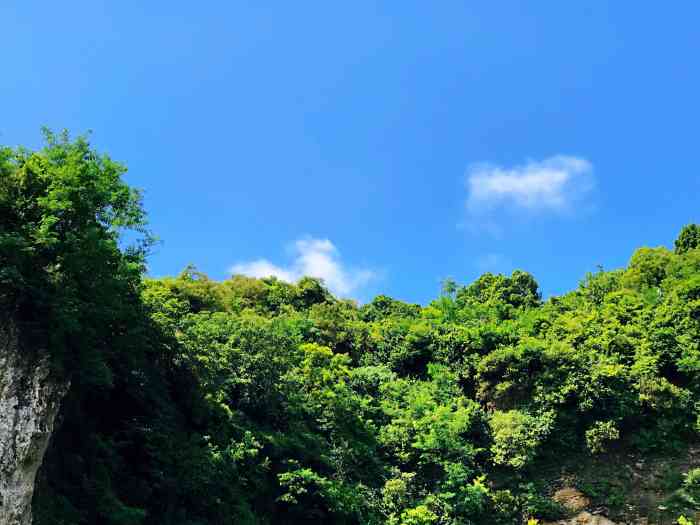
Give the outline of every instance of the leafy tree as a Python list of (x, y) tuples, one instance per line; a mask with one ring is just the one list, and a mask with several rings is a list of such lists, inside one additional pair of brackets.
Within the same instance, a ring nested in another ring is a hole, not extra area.
[(541, 299), (539, 287), (533, 276), (526, 272), (515, 270), (509, 278), (501, 274), (497, 275), (486, 273), (470, 285), (460, 290), (457, 295), (457, 300), (463, 303), (471, 301), (487, 304), (501, 304), (516, 308), (527, 308), (539, 306)]
[[(0, 149), (0, 302), (23, 326), (23, 335), (39, 338), (31, 346), (47, 346), (68, 375), (80, 374), (85, 381), (108, 384), (113, 380), (107, 363), (110, 354), (119, 351), (108, 336), (124, 332), (134, 316), (129, 314), (140, 288), (145, 255), (153, 239), (146, 229), (146, 220), (139, 193), (126, 185), (121, 178), (125, 170), (123, 166), (94, 151), (84, 136), (73, 140), (65, 133), (58, 135), (46, 130), (44, 134), (46, 145), (39, 151), (5, 148)], [(129, 246), (122, 246), (123, 232), (140, 234)]]
[(700, 246), (700, 225), (694, 224), (690, 224), (685, 226), (684, 226), (675, 242), (675, 250), (676, 254), (683, 254)]

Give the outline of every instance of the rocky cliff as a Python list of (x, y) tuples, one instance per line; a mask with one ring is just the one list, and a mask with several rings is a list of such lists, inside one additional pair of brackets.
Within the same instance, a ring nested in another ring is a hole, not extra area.
[(52, 378), (46, 355), (22, 347), (15, 324), (3, 318), (0, 322), (0, 525), (27, 525), (32, 523), (31, 506), (36, 474), (45, 453), (61, 401), (67, 391), (68, 385)]

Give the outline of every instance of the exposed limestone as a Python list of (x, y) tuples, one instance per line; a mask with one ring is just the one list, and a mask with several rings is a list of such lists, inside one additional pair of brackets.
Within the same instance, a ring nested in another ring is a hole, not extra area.
[(0, 525), (30, 525), (32, 521), (31, 506), (36, 474), (44, 456), (54, 425), (56, 415), (61, 401), (68, 389), (68, 384), (58, 383), (51, 378), (47, 357), (21, 348), (16, 328), (5, 318), (0, 323)]

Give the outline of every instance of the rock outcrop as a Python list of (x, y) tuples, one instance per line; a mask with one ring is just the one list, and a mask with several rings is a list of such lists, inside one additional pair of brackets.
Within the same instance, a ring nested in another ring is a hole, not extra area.
[(47, 356), (30, 349), (22, 348), (15, 324), (6, 319), (0, 319), (0, 525), (30, 525), (32, 521), (31, 505), (36, 475), (45, 453), (61, 401), (68, 389), (68, 383), (54, 380), (51, 375)]
[(561, 505), (569, 511), (574, 512), (581, 511), (590, 505), (590, 499), (585, 496), (582, 492), (572, 487), (564, 487), (555, 492), (552, 499)]
[(616, 523), (603, 516), (598, 515), (594, 515), (588, 512), (584, 511), (571, 518), (549, 523), (545, 523), (542, 525), (616, 525)]
[(575, 488), (571, 487), (565, 487), (556, 491), (553, 496), (553, 500), (560, 504), (571, 513), (576, 513), (576, 515), (568, 519), (564, 519), (554, 522), (546, 522), (541, 525), (616, 525), (614, 522), (603, 516), (592, 514), (584, 509), (590, 505), (590, 500), (581, 492)]

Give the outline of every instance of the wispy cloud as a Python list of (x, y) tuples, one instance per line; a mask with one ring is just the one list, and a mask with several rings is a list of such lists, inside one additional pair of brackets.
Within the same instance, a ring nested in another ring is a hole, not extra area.
[(522, 210), (534, 212), (566, 212), (572, 210), (572, 205), (584, 198), (594, 186), (593, 169), (592, 165), (588, 160), (578, 157), (557, 155), (540, 161), (530, 161), (522, 165), (507, 167), (490, 164), (479, 164), (469, 167), (467, 175), (467, 209), (471, 215), (487, 215), (497, 209)]
[(486, 272), (497, 273), (507, 273), (512, 270), (513, 264), (511, 260), (505, 255), (498, 253), (486, 253), (476, 258), (475, 263), (476, 268), (482, 273)]
[(287, 282), (294, 282), (304, 276), (309, 276), (322, 279), (333, 293), (342, 296), (346, 296), (356, 291), (376, 277), (376, 273), (368, 269), (351, 268), (342, 262), (338, 251), (330, 240), (324, 239), (305, 238), (297, 240), (293, 244), (294, 261), (288, 266), (278, 266), (266, 259), (261, 259), (235, 264), (230, 269), (230, 273), (246, 275), (257, 278), (274, 276)]

